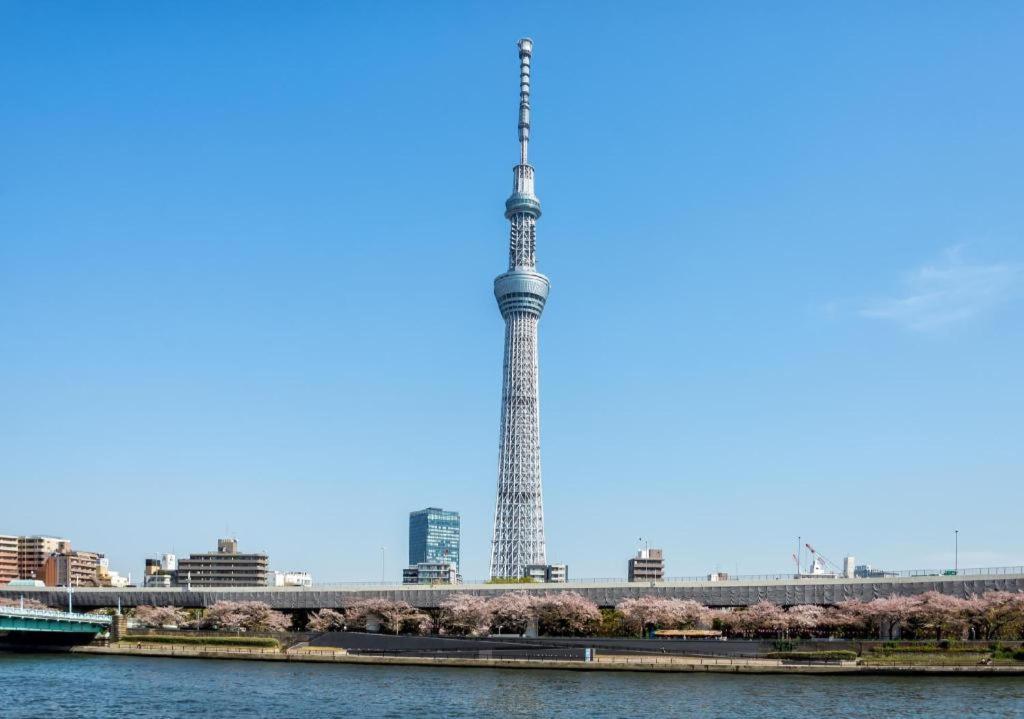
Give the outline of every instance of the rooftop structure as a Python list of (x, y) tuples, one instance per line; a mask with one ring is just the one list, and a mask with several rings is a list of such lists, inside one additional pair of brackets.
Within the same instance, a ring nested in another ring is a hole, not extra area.
[(518, 41), (520, 65), (520, 94), (518, 132), (521, 160), (513, 169), (514, 176), (513, 193), (506, 202), (505, 216), (510, 222), (508, 271), (494, 280), (494, 292), (505, 325), (502, 404), (500, 430), (497, 492), (489, 575), (493, 578), (521, 577), (528, 565), (546, 565), (546, 557), (541, 476), (539, 400), (538, 325), (549, 291), (549, 279), (536, 271), (536, 222), (541, 213), (539, 201), (534, 193), (534, 168), (527, 162), (531, 123), (530, 89), (532, 41), (526, 38)]

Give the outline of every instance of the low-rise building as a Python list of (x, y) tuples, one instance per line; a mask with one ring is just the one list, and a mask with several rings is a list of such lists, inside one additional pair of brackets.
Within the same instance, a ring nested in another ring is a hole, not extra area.
[(119, 572), (110, 569), (109, 564), (109, 559), (101, 555), (97, 572), (100, 586), (108, 586), (118, 588), (127, 587), (130, 583), (130, 577), (121, 576)]
[(145, 587), (162, 588), (170, 588), (172, 585), (172, 575), (168, 573), (166, 574), (150, 574), (144, 576), (143, 583)]
[(546, 581), (550, 583), (563, 583), (567, 582), (569, 577), (568, 566), (567, 564), (552, 564), (547, 566), (547, 574)]
[(422, 562), (403, 569), (403, 584), (455, 584), (460, 582), (457, 566), (451, 562)]
[(287, 572), (275, 571), (270, 571), (268, 578), (268, 582), (269, 586), (282, 587), (311, 587), (313, 583), (312, 578), (309, 572), (301, 571), (291, 571)]
[(661, 581), (664, 577), (664, 561), (662, 549), (646, 548), (638, 551), (636, 556), (630, 559), (628, 563), (628, 582)]
[(532, 564), (524, 566), (523, 570), (523, 578), (536, 582), (546, 582), (547, 574), (547, 565), (543, 564)]
[(161, 558), (147, 558), (145, 561), (143, 577), (143, 586), (150, 587), (170, 587), (177, 583), (177, 561), (174, 555), (166, 554)]
[(238, 551), (237, 539), (219, 539), (217, 552), (192, 554), (186, 559), (178, 560), (177, 581), (179, 585), (195, 587), (223, 587), (266, 586), (268, 582), (268, 572), (269, 556), (263, 553), (242, 553)]
[(568, 567), (564, 564), (532, 564), (525, 567), (523, 571), (523, 577), (535, 582), (550, 583), (565, 583), (568, 579)]

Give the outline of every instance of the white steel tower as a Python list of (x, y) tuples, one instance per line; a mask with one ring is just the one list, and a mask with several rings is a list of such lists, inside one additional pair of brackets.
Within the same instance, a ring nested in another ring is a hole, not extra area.
[(490, 566), (491, 578), (522, 577), (527, 566), (546, 564), (541, 475), (537, 328), (549, 291), (549, 280), (535, 270), (536, 221), (541, 214), (539, 201), (534, 193), (534, 169), (528, 162), (528, 146), (530, 131), (530, 81), (532, 40), (525, 38), (518, 41), (520, 64), (520, 99), (518, 132), (521, 152), (520, 161), (514, 168), (514, 190), (506, 203), (505, 217), (510, 221), (509, 270), (494, 280), (494, 291), (501, 313), (506, 323), (497, 493)]

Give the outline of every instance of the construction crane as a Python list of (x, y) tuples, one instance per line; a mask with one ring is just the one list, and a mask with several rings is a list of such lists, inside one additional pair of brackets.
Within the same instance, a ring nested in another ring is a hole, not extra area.
[(805, 543), (805, 547), (809, 550), (812, 560), (810, 566), (809, 573), (813, 575), (820, 575), (829, 573), (824, 570), (828, 569), (836, 575), (842, 575), (843, 571), (825, 556), (815, 550), (809, 543)]

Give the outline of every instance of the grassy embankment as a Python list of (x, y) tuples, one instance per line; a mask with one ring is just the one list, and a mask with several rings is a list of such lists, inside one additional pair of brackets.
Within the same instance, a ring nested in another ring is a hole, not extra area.
[(938, 643), (912, 644), (897, 642), (887, 642), (864, 653), (860, 663), (869, 666), (904, 665), (938, 666), (983, 664), (1006, 665), (1018, 665), (1024, 662), (1024, 650), (1021, 646), (996, 643), (991, 644), (986, 648), (946, 641)]

